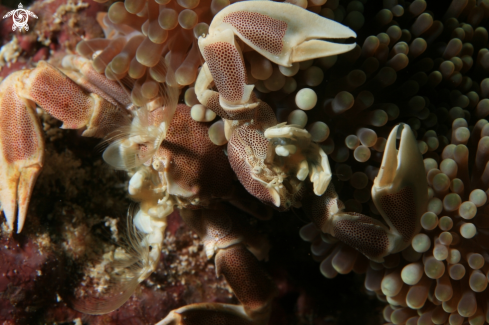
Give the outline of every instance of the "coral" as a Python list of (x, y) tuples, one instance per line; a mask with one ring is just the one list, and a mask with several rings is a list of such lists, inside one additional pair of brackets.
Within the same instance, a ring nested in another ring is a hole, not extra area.
[(20, 53), (19, 41), (18, 41), (17, 37), (13, 36), (12, 40), (9, 43), (2, 46), (0, 53), (1, 60), (0, 63), (0, 67), (4, 67), (5, 65), (10, 66), (11, 63), (15, 63)]
[(19, 240), (2, 238), (0, 242), (2, 246), (2, 262), (0, 268), (0, 320), (5, 321), (15, 319), (17, 323), (25, 323), (29, 316), (37, 313), (38, 311), (50, 306), (56, 301), (56, 292), (60, 290), (62, 282), (66, 280), (67, 275), (64, 263), (64, 260), (57, 258), (56, 254), (51, 250), (49, 236), (40, 236), (32, 238), (22, 238)]
[[(56, 0), (58, 1), (36, 1), (28, 8), (40, 18), (29, 20), (30, 32), (26, 33), (13, 33), (11, 27), (13, 19), (3, 19), (0, 23), (0, 39), (2, 46), (2, 57), (0, 65), (0, 76), (4, 77), (17, 70), (28, 67), (42, 59), (46, 60), (53, 57), (65, 55), (66, 51), (74, 51), (78, 42), (84, 38), (94, 38), (102, 35), (102, 30), (96, 22), (95, 13), (104, 10), (105, 6), (89, 0), (84, 2), (78, 1)], [(11, 44), (3, 49), (6, 43)], [(7, 8), (0, 5), (0, 9)], [(0, 13), (4, 15), (3, 10)]]

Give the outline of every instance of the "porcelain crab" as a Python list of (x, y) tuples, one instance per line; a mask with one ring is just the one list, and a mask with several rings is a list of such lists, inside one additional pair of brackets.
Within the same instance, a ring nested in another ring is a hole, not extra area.
[[(188, 106), (178, 104), (177, 88), (162, 86), (161, 96), (144, 107), (134, 107), (125, 87), (107, 79), (92, 68), (90, 60), (77, 56), (65, 56), (60, 70), (42, 61), (36, 69), (16, 72), (4, 80), (0, 87), (0, 148), (1, 203), (9, 226), (12, 231), (17, 218), (17, 232), (22, 231), (31, 192), (43, 162), (43, 141), (35, 110), (36, 105), (63, 122), (63, 128), (87, 128), (82, 135), (99, 137), (112, 136), (111, 143), (104, 153), (104, 159), (115, 168), (126, 170), (131, 177), (128, 190), (130, 195), (140, 206), (133, 219), (135, 233), (132, 242), (140, 256), (119, 257), (120, 294), (110, 307), (79, 306), (81, 310), (91, 313), (105, 313), (123, 304), (137, 285), (153, 271), (159, 258), (167, 216), (177, 207), (185, 221), (203, 240), (207, 256), (215, 259), (217, 274), (225, 277), (242, 305), (199, 303), (176, 309), (158, 324), (201, 324), (266, 324), (275, 287), (257, 261), (267, 258), (268, 248), (265, 240), (234, 216), (233, 205), (259, 218), (267, 217), (266, 212), (253, 197), (280, 210), (303, 206), (319, 228), (352, 246), (373, 260), (382, 261), (383, 257), (404, 248), (419, 229), (419, 219), (426, 206), (427, 190), (422, 161), (409, 126), (395, 127), (390, 136), (381, 169), (373, 190), (373, 197), (388, 226), (364, 215), (345, 213), (331, 183), (332, 176), (327, 156), (302, 127), (278, 123), (272, 108), (253, 94), (253, 85), (248, 85), (241, 49), (236, 36), (248, 46), (279, 65), (289, 66), (294, 62), (350, 51), (354, 46), (317, 40), (321, 38), (346, 38), (356, 36), (349, 28), (290, 4), (271, 2), (241, 2), (229, 6), (217, 14), (210, 26), (208, 35), (198, 40), (204, 61), (195, 86), (199, 101), (223, 119), (223, 136), (229, 140), (225, 154), (223, 145), (217, 145), (209, 139), (210, 124), (193, 120)], [(398, 134), (401, 140), (398, 152), (395, 145)], [(408, 171), (421, 176), (408, 178)], [(235, 173), (241, 185), (232, 182)], [(308, 28), (312, 20), (315, 29)]]
[[(412, 237), (420, 231), (419, 218), (426, 209), (428, 197), (427, 184), (423, 178), (424, 166), (413, 134), (408, 125), (397, 126), (391, 131), (379, 174), (375, 180), (372, 192), (374, 202), (388, 226), (363, 215), (342, 212), (344, 207), (338, 198), (331, 182), (332, 175), (328, 160), (322, 149), (310, 140), (310, 134), (305, 130), (294, 125), (278, 124), (272, 111), (267, 104), (255, 98), (252, 93), (253, 85), (246, 84), (246, 71), (240, 47), (236, 42), (235, 35), (248, 46), (278, 65), (289, 66), (294, 62), (346, 52), (354, 48), (354, 44), (345, 44), (320, 41), (315, 38), (343, 38), (356, 37), (355, 33), (348, 28), (307, 11), (300, 11), (291, 4), (267, 2), (253, 8), (247, 3), (238, 3), (223, 10), (216, 15), (210, 27), (208, 36), (199, 38), (199, 46), (205, 61), (196, 82), (196, 93), (200, 102), (223, 119), (230, 163), (239, 180), (250, 193), (262, 201), (283, 210), (293, 206), (301, 206), (301, 199), (309, 203), (304, 205), (311, 219), (325, 233), (329, 233), (352, 246), (374, 261), (382, 262), (384, 256), (400, 251), (408, 246)], [(307, 175), (313, 185), (312, 192), (302, 188)], [(208, 89), (213, 81), (218, 92)], [(398, 152), (396, 145), (397, 137), (401, 139)], [(266, 15), (273, 11), (279, 11), (276, 15)], [(266, 30), (266, 33), (256, 33), (258, 29)], [(409, 173), (419, 176), (412, 180)]]

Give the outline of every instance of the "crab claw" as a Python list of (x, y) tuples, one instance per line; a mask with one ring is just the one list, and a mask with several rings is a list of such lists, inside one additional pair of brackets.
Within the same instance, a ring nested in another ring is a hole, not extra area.
[(42, 167), (44, 147), (42, 132), (35, 111), (36, 104), (31, 101), (24, 100), (17, 95), (12, 84), (5, 82), (0, 85), (0, 200), (9, 228), (14, 230), (14, 222), (17, 216), (17, 232), (20, 233), (23, 227), (31, 194), (37, 177)]
[[(426, 211), (428, 200), (428, 188), (423, 161), (414, 136), (409, 126), (401, 124), (392, 130), (388, 139), (379, 174), (374, 181), (372, 192), (373, 201), (383, 218), (385, 223), (358, 213), (345, 212), (343, 203), (339, 200), (332, 183), (321, 197), (311, 196), (304, 201), (303, 207), (312, 220), (320, 230), (333, 236), (356, 249), (372, 260), (381, 263), (387, 255), (401, 251), (410, 245), (412, 238), (421, 230), (420, 217)], [(400, 143), (398, 151), (396, 147), (396, 138), (400, 133)]]
[[(412, 237), (421, 230), (420, 218), (426, 210), (428, 202), (428, 187), (423, 160), (413, 133), (408, 125), (400, 124), (393, 129), (389, 135), (379, 173), (375, 179), (372, 189), (372, 198), (375, 205), (386, 222), (396, 236), (395, 251), (403, 250), (411, 241)], [(399, 149), (396, 151), (396, 138), (400, 135)]]
[[(349, 28), (343, 25), (291, 4), (268, 1), (261, 1), (259, 5), (254, 2), (246, 1), (233, 4), (220, 11), (214, 18), (209, 29), (209, 36), (230, 29), (249, 46), (270, 60), (282, 66), (290, 66), (294, 62), (298, 62), (316, 58), (344, 53), (354, 48), (356, 44), (343, 44), (316, 40), (320, 39), (334, 39), (356, 37), (356, 33)], [(264, 31), (259, 33), (256, 31)]]
[(9, 226), (12, 231), (17, 214), (18, 220), (17, 232), (21, 231), (24, 224), (29, 201), (36, 179), (42, 167), (44, 146), (42, 133), (36, 113), (36, 105), (54, 117), (63, 122), (62, 129), (76, 129), (85, 128), (83, 136), (103, 137), (111, 132), (117, 127), (128, 123), (129, 117), (128, 112), (118, 104), (114, 104), (94, 93), (88, 93), (57, 69), (46, 62), (40, 61), (35, 69), (29, 69), (17, 71), (9, 75), (0, 85), (0, 200)]
[(262, 268), (258, 260), (265, 258), (268, 253), (268, 246), (266, 240), (240, 220), (234, 209), (222, 204), (206, 210), (195, 210), (185, 209), (181, 210), (181, 215), (186, 224), (203, 240), (206, 253), (209, 259), (215, 255), (215, 266), (217, 276), (223, 276), (232, 289), (241, 305), (235, 305), (216, 303), (197, 303), (174, 310), (163, 320), (155, 325), (188, 325), (221, 324), (263, 325), (268, 323), (272, 301), (275, 296), (275, 288), (274, 284)]

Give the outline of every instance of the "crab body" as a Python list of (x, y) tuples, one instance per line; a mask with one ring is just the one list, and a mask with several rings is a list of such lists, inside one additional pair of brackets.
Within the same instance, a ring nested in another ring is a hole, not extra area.
[[(178, 103), (178, 91), (171, 83), (171, 70), (166, 71), (166, 87), (160, 96), (142, 105), (128, 96), (128, 87), (140, 87), (139, 81), (129, 79), (128, 86), (108, 79), (94, 69), (89, 59), (74, 55), (65, 57), (60, 70), (42, 61), (35, 69), (15, 72), (0, 84), (0, 174), (1, 180), (0, 199), (9, 226), (13, 231), (16, 218), (18, 233), (22, 230), (31, 192), (43, 162), (43, 140), (35, 112), (36, 105), (63, 122), (63, 128), (84, 129), (83, 136), (108, 137), (110, 143), (104, 153), (104, 159), (115, 168), (127, 171), (130, 177), (128, 190), (131, 198), (139, 204), (133, 216), (134, 231), (132, 243), (139, 254), (119, 263), (126, 266), (125, 281), (114, 290), (124, 292), (110, 308), (79, 306), (81, 310), (91, 313), (106, 313), (122, 305), (132, 292), (128, 289), (147, 278), (155, 269), (159, 259), (167, 217), (177, 207), (183, 219), (201, 237), (208, 258), (215, 258), (217, 274), (225, 277), (241, 304), (198, 303), (175, 310), (158, 324), (242, 324), (267, 324), (275, 288), (257, 261), (267, 259), (268, 247), (265, 239), (236, 216), (236, 207), (262, 220), (269, 217), (269, 210), (260, 206), (260, 202), (282, 211), (303, 206), (313, 222), (322, 232), (336, 237), (375, 261), (404, 248), (419, 230), (419, 219), (427, 204), (427, 187), (422, 159), (409, 126), (395, 127), (389, 137), (380, 172), (371, 192), (386, 224), (363, 215), (345, 212), (331, 182), (332, 176), (327, 155), (303, 127), (278, 123), (273, 108), (253, 94), (254, 85), (248, 84), (245, 65), (239, 40), (276, 64), (288, 66), (295, 62), (346, 52), (355, 46), (316, 40), (320, 38), (346, 38), (356, 36), (350, 29), (293, 5), (273, 2), (244, 2), (230, 5), (214, 17), (207, 36), (199, 38), (198, 45), (205, 61), (195, 82), (195, 92), (201, 104), (222, 119), (222, 136), (227, 142), (215, 144), (209, 135), (214, 124), (192, 118), (191, 108)], [(410, 179), (407, 170), (421, 177)], [(315, 27), (311, 30), (304, 27), (312, 21)], [(402, 139), (398, 150), (395, 143), (398, 136)]]

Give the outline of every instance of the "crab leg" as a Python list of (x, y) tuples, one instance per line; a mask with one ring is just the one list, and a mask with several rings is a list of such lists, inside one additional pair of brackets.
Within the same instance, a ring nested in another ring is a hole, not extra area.
[[(413, 238), (420, 230), (420, 219), (427, 206), (428, 200), (428, 186), (426, 180), (423, 161), (413, 134), (408, 125), (394, 127), (389, 136), (379, 174), (374, 181), (372, 189), (372, 197), (375, 205), (384, 219), (384, 223), (359, 213), (345, 212), (343, 203), (339, 200), (332, 183), (322, 197), (310, 197), (303, 206), (313, 221), (324, 233), (328, 233), (355, 248), (369, 258), (377, 262), (383, 262), (383, 256), (400, 251), (408, 246)], [(396, 139), (399, 130), (401, 139), (398, 151), (396, 148)]]
[(226, 30), (214, 35), (210, 35), (205, 38), (200, 37), (198, 43), (202, 54), (206, 62), (203, 67), (196, 82), (196, 93), (201, 102), (206, 97), (205, 90), (210, 83), (214, 80), (220, 96), (220, 105), (225, 109), (232, 111), (238, 109), (246, 108), (251, 109), (257, 107), (257, 102), (253, 103), (251, 97), (254, 85), (247, 85), (247, 78), (245, 66), (242, 53), (240, 47), (236, 44), (233, 32), (232, 30)]
[[(241, 49), (235, 39), (235, 35), (252, 48), (270, 60), (280, 65), (289, 66), (293, 63), (321, 57), (344, 53), (354, 48), (355, 44), (342, 44), (316, 40), (318, 38), (343, 38), (356, 37), (355, 33), (347, 27), (291, 4), (272, 2), (263, 2), (258, 6), (249, 2), (242, 2), (228, 6), (215, 16), (209, 28), (209, 34), (205, 37), (200, 37), (198, 42), (200, 50), (206, 62), (199, 73), (195, 88), (198, 99), (205, 107), (212, 101), (213, 91), (208, 88), (213, 81), (218, 89), (220, 106), (229, 114), (234, 115), (243, 110), (251, 110), (258, 105), (252, 94), (254, 86), (247, 84), (247, 77)], [(266, 31), (259, 33), (255, 31)]]
[(93, 67), (92, 61), (80, 56), (72, 55), (68, 55), (63, 58), (62, 62), (63, 72), (68, 75), (68, 77), (79, 85), (85, 90), (91, 93), (94, 93), (117, 106), (126, 108), (131, 106), (132, 104), (129, 91), (124, 88), (120, 83), (106, 78), (104, 74), (98, 73)]
[(128, 116), (126, 111), (110, 103), (98, 95), (86, 93), (76, 84), (58, 70), (42, 60), (36, 69), (18, 71), (8, 76), (0, 86), (0, 199), (9, 228), (13, 230), (14, 222), (17, 216), (17, 232), (21, 231), (24, 224), (29, 201), (35, 181), (42, 167), (44, 147), (41, 130), (35, 109), (37, 104), (51, 115), (63, 122), (62, 128), (75, 129), (86, 127), (83, 135), (101, 137), (112, 131), (116, 127), (128, 121)]
[(173, 311), (157, 325), (167, 325), (171, 324), (180, 325), (215, 324), (266, 324), (268, 321), (272, 299), (275, 293), (275, 287), (270, 279), (260, 266), (257, 259), (265, 259), (268, 254), (268, 246), (265, 239), (256, 235), (252, 229), (244, 222), (240, 222), (236, 210), (228, 206), (220, 205), (210, 210), (182, 210), (181, 215), (184, 220), (199, 236), (203, 241), (208, 259), (215, 255), (216, 273), (224, 276), (242, 305), (235, 305), (215, 303), (199, 303), (186, 306)]

